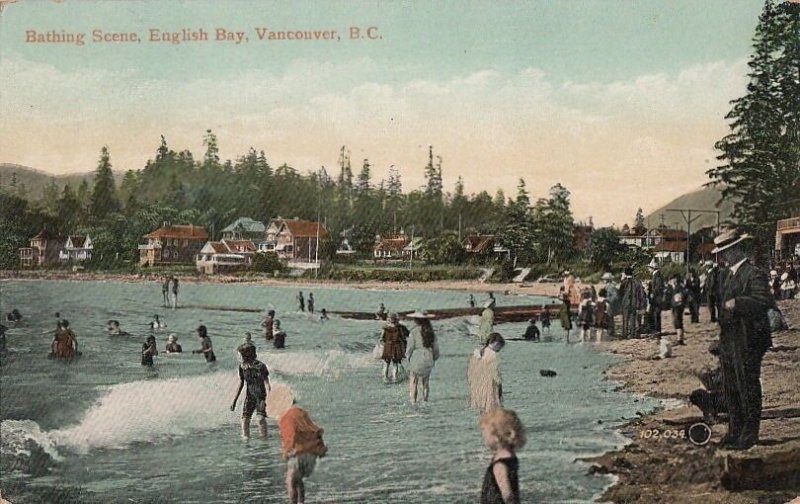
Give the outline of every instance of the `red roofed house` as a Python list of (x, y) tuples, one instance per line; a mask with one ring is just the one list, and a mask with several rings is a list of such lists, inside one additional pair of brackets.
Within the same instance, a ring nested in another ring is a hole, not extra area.
[(470, 235), (466, 236), (462, 243), (467, 252), (476, 254), (484, 252), (492, 252), (494, 247), (495, 235), (479, 235)]
[(402, 259), (404, 248), (410, 243), (411, 239), (402, 233), (400, 234), (380, 239), (373, 249), (373, 255), (374, 259)]
[(90, 236), (70, 235), (67, 239), (66, 243), (63, 248), (59, 251), (59, 260), (66, 262), (83, 262), (92, 258), (93, 244)]
[(39, 234), (30, 239), (30, 246), (19, 248), (19, 253), (20, 263), (22, 267), (41, 267), (58, 263), (59, 253), (63, 248), (68, 238), (46, 230), (42, 230)]
[(191, 225), (166, 225), (144, 236), (149, 242), (144, 245), (139, 245), (140, 259), (139, 266), (152, 266), (158, 264), (191, 264), (209, 237), (204, 227)]
[(251, 240), (223, 240), (219, 241), (210, 241), (206, 243), (197, 255), (196, 260), (197, 270), (202, 273), (210, 274), (247, 268), (252, 264), (256, 248), (254, 244)]
[(275, 251), (280, 259), (309, 262), (316, 261), (319, 257), (320, 244), (331, 240), (327, 229), (318, 222), (296, 219), (283, 219), (279, 218), (272, 221), (267, 229), (268, 240), (272, 237), (273, 227), (278, 230), (274, 233)]

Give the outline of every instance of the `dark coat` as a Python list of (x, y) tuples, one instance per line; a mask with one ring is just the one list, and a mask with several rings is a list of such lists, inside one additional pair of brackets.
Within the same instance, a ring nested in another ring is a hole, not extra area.
[(728, 269), (721, 272), (720, 285), (720, 305), (724, 307), (725, 302), (731, 299), (735, 299), (735, 305), (733, 310), (722, 309), (718, 320), (721, 326), (720, 351), (724, 352), (731, 347), (731, 342), (735, 340), (743, 342), (749, 351), (764, 353), (772, 345), (769, 320), (767, 313), (773, 302), (770, 293), (768, 278), (764, 272), (745, 261), (739, 268), (735, 275)]

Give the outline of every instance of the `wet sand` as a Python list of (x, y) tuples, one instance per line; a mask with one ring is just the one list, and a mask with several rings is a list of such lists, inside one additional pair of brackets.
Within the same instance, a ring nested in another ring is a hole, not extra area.
[[(696, 446), (680, 435), (681, 430), (703, 420), (701, 411), (688, 402), (688, 394), (702, 386), (694, 373), (706, 365), (714, 367), (719, 363), (707, 351), (710, 343), (718, 338), (718, 326), (710, 324), (708, 311), (701, 309), (700, 324), (690, 324), (688, 314), (685, 319), (687, 346), (674, 346), (674, 357), (664, 360), (652, 359), (658, 352), (658, 342), (652, 338), (604, 342), (600, 348), (626, 358), (606, 372), (608, 378), (621, 382), (622, 389), (655, 397), (680, 401), (682, 405), (636, 419), (621, 430), (632, 442), (620, 450), (591, 459), (593, 472), (615, 474), (619, 479), (618, 483), (607, 490), (600, 500), (617, 502), (666, 503), (785, 503), (800, 495), (800, 300), (779, 302), (791, 329), (773, 335), (773, 348), (765, 354), (762, 367), (763, 407), (760, 442), (748, 451), (733, 451), (718, 449), (717, 445), (727, 430), (727, 423), (724, 417), (708, 423), (713, 431), (711, 440), (706, 446)], [(672, 328), (669, 312), (663, 312), (662, 328)]]

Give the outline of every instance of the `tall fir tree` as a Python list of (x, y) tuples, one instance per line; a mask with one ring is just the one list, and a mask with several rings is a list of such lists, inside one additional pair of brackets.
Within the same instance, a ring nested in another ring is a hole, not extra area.
[(753, 52), (748, 63), (750, 69), (746, 95), (731, 102), (732, 108), (726, 116), (731, 132), (715, 144), (722, 164), (705, 172), (711, 178), (709, 185), (722, 187), (722, 199), (733, 199), (735, 203), (733, 218), (743, 230), (755, 235), (757, 251), (763, 256), (767, 253), (774, 237), (777, 220), (789, 216), (800, 208), (797, 190), (800, 184), (800, 62), (800, 4), (793, 2), (767, 0), (760, 16), (753, 41)]
[(96, 170), (92, 192), (90, 199), (89, 210), (89, 214), (94, 222), (99, 222), (107, 216), (120, 211), (121, 205), (117, 193), (108, 149), (105, 145), (101, 150), (101, 155), (98, 166)]

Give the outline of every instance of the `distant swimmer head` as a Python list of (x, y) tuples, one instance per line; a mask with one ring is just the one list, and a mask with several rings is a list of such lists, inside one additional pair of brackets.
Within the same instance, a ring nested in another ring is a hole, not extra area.
[(275, 310), (269, 310), (268, 312), (268, 316), (273, 317), (274, 317), (276, 313)]
[(245, 332), (244, 335), (244, 341), (245, 343), (252, 342), (252, 336), (250, 332)]

